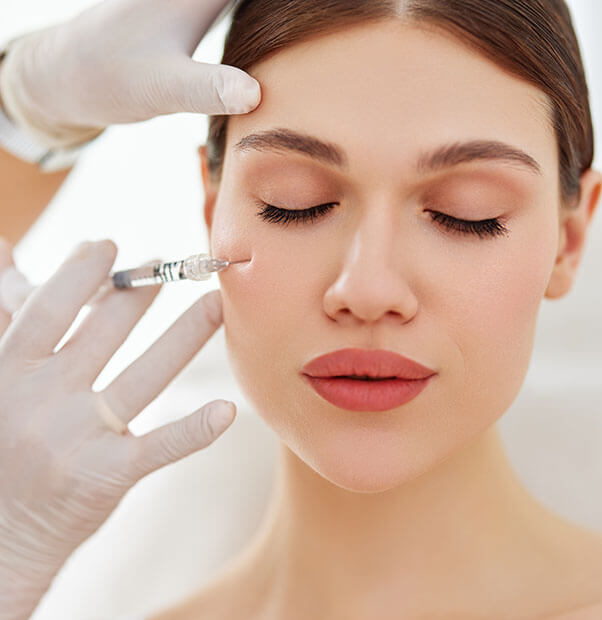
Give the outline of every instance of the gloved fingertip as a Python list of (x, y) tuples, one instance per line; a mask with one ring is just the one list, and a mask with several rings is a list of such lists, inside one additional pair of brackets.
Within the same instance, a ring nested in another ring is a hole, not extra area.
[(221, 99), (224, 104), (226, 114), (242, 114), (247, 113), (254, 109), (259, 103), (261, 99), (261, 89), (258, 81), (242, 72), (241, 75), (231, 75), (225, 76), (223, 81), (218, 87)]
[(210, 410), (208, 414), (208, 423), (214, 437), (218, 437), (222, 433), (228, 428), (234, 419), (236, 411), (235, 405), (230, 401), (220, 399), (211, 404)]

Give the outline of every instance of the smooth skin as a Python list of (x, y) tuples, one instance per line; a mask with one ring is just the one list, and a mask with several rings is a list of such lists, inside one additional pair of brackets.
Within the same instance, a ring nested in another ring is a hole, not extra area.
[[(248, 116), (230, 119), (223, 174), (219, 185), (209, 178), (205, 148), (200, 149), (206, 193), (204, 212), (213, 254), (253, 259), (219, 274), (224, 302), (224, 324), (231, 366), (251, 404), (281, 440), (276, 485), (264, 523), (248, 547), (200, 592), (151, 620), (321, 618), (332, 620), (392, 619), (595, 619), (602, 617), (602, 536), (561, 518), (536, 500), (517, 477), (505, 453), (496, 424), (520, 392), (530, 360), (537, 317), (542, 300), (563, 297), (573, 286), (602, 183), (602, 174), (592, 169), (583, 173), (578, 208), (559, 213), (558, 157), (554, 133), (544, 108), (545, 94), (511, 75), (444, 32), (389, 20), (343, 30), (286, 48), (249, 69), (262, 86), (263, 103)], [(300, 377), (301, 366), (317, 355), (349, 346), (392, 349), (436, 369), (439, 375), (414, 401), (388, 412), (368, 413), (344, 411), (321, 399)], [(498, 140), (522, 149), (539, 163), (541, 174), (501, 161), (475, 161), (424, 175), (413, 168), (418, 155), (439, 145), (472, 139)], [(234, 149), (244, 135), (280, 127), (308, 134), (344, 149), (348, 166), (342, 169), (287, 150)], [(427, 207), (466, 220), (504, 217), (510, 235), (485, 239), (451, 233), (432, 220)], [(259, 219), (258, 200), (292, 210), (336, 201), (337, 207), (317, 221), (284, 226)]]

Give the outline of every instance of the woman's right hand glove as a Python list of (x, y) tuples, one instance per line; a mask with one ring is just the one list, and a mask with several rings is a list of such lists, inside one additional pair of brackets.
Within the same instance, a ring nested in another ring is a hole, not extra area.
[(158, 115), (179, 112), (193, 112), (207, 114), (237, 114), (249, 112), (257, 106), (261, 97), (259, 83), (246, 73), (234, 67), (192, 61), (191, 56), (206, 32), (227, 4), (227, 0), (105, 0), (64, 23), (33, 32), (14, 40), (10, 45), (0, 73), (0, 93), (9, 116), (26, 128), (43, 144), (53, 148), (70, 146), (90, 139), (111, 124), (146, 120)]
[[(145, 475), (210, 445), (231, 423), (235, 415), (235, 404), (224, 400), (211, 401), (192, 414), (141, 435), (119, 434), (107, 426), (98, 413), (98, 395), (126, 425), (154, 400), (220, 326), (222, 319), (220, 291), (208, 292), (179, 317), (155, 343), (100, 392), (91, 391), (93, 382), (152, 302), (161, 287), (156, 286), (120, 291), (110, 287), (100, 288), (107, 279), (116, 255), (116, 246), (108, 240), (80, 245), (45, 284), (33, 290), (11, 320), (10, 312), (0, 311), (0, 328), (5, 327), (0, 344), (0, 619), (21, 620), (28, 619), (68, 556), (105, 521), (131, 487)], [(86, 301), (92, 309), (66, 343), (57, 352), (53, 352)], [(13, 264), (8, 245), (0, 242), (0, 269)], [(6, 305), (19, 296), (1, 289), (0, 297)], [(0, 276), (0, 287), (7, 285), (4, 277)]]

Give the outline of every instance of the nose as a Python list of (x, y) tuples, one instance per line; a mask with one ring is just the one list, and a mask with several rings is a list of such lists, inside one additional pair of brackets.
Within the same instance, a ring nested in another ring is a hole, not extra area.
[(324, 295), (323, 306), (329, 317), (341, 323), (373, 323), (387, 316), (401, 324), (410, 320), (418, 311), (418, 300), (412, 288), (412, 249), (403, 238), (398, 217), (399, 205), (392, 210), (385, 208), (368, 213), (354, 229), (350, 241), (346, 240), (341, 247), (343, 259), (336, 278)]

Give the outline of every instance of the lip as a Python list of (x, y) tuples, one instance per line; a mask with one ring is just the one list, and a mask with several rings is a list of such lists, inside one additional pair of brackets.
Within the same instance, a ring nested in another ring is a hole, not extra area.
[[(347, 348), (314, 358), (303, 367), (302, 374), (316, 392), (326, 400), (335, 405), (349, 410), (366, 411), (383, 411), (402, 405), (416, 397), (427, 385), (436, 371), (394, 352), (386, 350), (371, 350)], [(365, 376), (381, 380), (373, 381), (349, 378), (349, 375)]]

